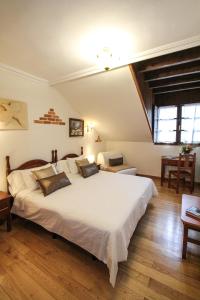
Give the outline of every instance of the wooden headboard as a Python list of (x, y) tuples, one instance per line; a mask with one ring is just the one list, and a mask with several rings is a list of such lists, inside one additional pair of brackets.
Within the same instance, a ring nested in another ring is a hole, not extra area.
[(11, 169), (10, 164), (10, 156), (6, 156), (6, 176), (8, 176), (12, 171), (17, 170), (23, 170), (38, 167), (43, 166), (49, 163), (54, 163), (55, 161), (55, 150), (51, 150), (52, 158), (51, 162), (47, 162), (47, 161), (41, 159), (37, 159), (26, 161), (26, 162), (22, 164), (18, 167), (14, 169)]
[[(70, 153), (65, 155), (60, 159), (63, 160), (64, 160), (68, 158), (74, 158), (80, 156), (74, 153)], [(54, 162), (57, 162), (58, 160), (57, 151), (55, 148), (54, 153)], [(81, 147), (81, 155), (83, 155), (83, 147)]]

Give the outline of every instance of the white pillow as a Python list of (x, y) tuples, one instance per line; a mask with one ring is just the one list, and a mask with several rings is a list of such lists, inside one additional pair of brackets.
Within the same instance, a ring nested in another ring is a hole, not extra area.
[(65, 172), (66, 174), (69, 173), (70, 173), (69, 166), (68, 168), (67, 160), (60, 160), (56, 163), (55, 164), (55, 168), (56, 166), (57, 173)]
[(82, 154), (81, 156), (73, 158), (67, 158), (67, 164), (69, 169), (72, 174), (76, 174), (78, 173), (78, 169), (75, 161), (77, 160), (81, 160), (85, 158), (84, 154), (83, 156)]
[[(41, 167), (32, 168), (32, 169), (21, 170), (21, 173), (26, 186), (29, 190), (33, 191), (39, 188), (39, 185), (35, 178), (35, 177), (32, 172), (33, 171), (47, 168), (51, 166), (51, 164), (49, 163)], [(55, 168), (56, 167), (52, 166), (54, 169), (55, 173), (57, 173)]]
[(17, 194), (18, 193), (23, 190), (26, 189), (26, 186), (24, 181), (20, 170), (17, 170), (10, 173), (7, 178), (9, 185), (9, 190), (12, 196), (15, 197)]

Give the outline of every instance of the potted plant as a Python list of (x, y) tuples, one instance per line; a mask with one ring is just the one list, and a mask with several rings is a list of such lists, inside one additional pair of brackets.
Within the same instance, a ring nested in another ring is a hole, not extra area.
[(181, 153), (184, 154), (190, 154), (193, 149), (191, 145), (183, 145), (181, 148)]

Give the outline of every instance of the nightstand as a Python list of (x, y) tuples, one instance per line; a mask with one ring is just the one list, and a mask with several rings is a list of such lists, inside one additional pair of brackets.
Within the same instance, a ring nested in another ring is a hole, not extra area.
[(96, 164), (99, 171), (100, 169), (101, 171), (101, 164)]
[(7, 230), (8, 232), (11, 231), (12, 227), (11, 217), (10, 208), (11, 195), (5, 192), (0, 192), (0, 219), (6, 219), (7, 223)]

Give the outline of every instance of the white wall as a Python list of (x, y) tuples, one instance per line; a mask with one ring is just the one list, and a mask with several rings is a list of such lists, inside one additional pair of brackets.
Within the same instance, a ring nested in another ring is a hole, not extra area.
[[(51, 157), (51, 150), (57, 148), (59, 156), (72, 152), (80, 153), (80, 147), (84, 145), (84, 149), (87, 154), (95, 153), (104, 149), (104, 143), (94, 143), (96, 136), (95, 132), (82, 138), (68, 138), (68, 117), (78, 117), (80, 116), (71, 106), (54, 88), (50, 87), (45, 83), (33, 81), (29, 79), (23, 78), (11, 72), (0, 70), (0, 98), (7, 98), (26, 102), (28, 106), (28, 112), (29, 130), (20, 130), (0, 131), (0, 190), (6, 190), (5, 165), (5, 156), (8, 155), (11, 157), (11, 167), (14, 168), (27, 160), (38, 158), (44, 159), (50, 161)], [(54, 108), (57, 114), (66, 122), (66, 126), (50, 125), (44, 125), (34, 124), (33, 120), (42, 116), (43, 114), (48, 112), (49, 108)]]
[[(138, 173), (140, 174), (156, 176), (160, 176), (161, 172), (161, 155), (172, 155), (176, 156), (179, 152), (180, 146), (155, 145), (153, 143), (145, 142), (115, 142), (111, 141), (106, 143), (106, 147), (107, 151), (114, 150), (120, 151), (124, 154), (126, 159), (128, 163), (134, 166), (138, 169)], [(197, 154), (196, 173), (196, 181), (200, 182), (200, 149), (199, 147), (194, 150)]]
[(151, 141), (151, 135), (139, 96), (128, 65), (121, 68), (102, 73), (76, 80), (56, 85), (56, 89), (83, 115), (85, 120), (95, 121), (95, 126), (104, 140), (139, 141)]

